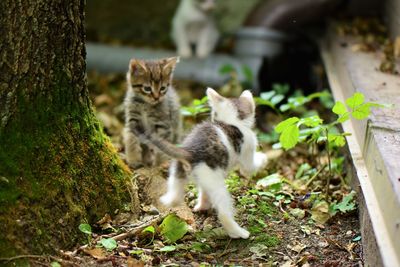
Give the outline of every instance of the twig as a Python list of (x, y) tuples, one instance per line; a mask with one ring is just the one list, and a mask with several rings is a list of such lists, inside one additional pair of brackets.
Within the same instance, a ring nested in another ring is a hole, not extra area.
[(129, 230), (130, 231), (112, 237), (114, 240), (119, 241), (134, 235), (141, 231), (147, 227), (155, 223), (157, 224), (158, 223), (162, 221), (165, 217), (165, 215), (159, 215), (159, 216), (153, 219), (146, 222), (141, 225)]
[(221, 257), (226, 254), (226, 252), (232, 240), (231, 238), (230, 238), (226, 246), (225, 247), (224, 251), (217, 256), (220, 257)]
[(308, 181), (307, 180), (306, 187), (308, 187), (314, 179), (318, 176), (321, 171), (325, 169), (326, 165), (325, 163)]
[(0, 258), (0, 261), (7, 261), (5, 262), (13, 261), (18, 259), (29, 258), (33, 258), (37, 259), (37, 258), (41, 259), (48, 258), (48, 256), (38, 255), (20, 255), (16, 256), (7, 258)]
[[(163, 214), (160, 214), (160, 215), (145, 222), (144, 222), (124, 233), (119, 234), (114, 236), (109, 235), (111, 234), (100, 236), (95, 240), (99, 240), (101, 238), (106, 237), (110, 237), (116, 241), (120, 241), (124, 239), (134, 235), (139, 232), (140, 232), (145, 228), (150, 225), (161, 222), (165, 217), (167, 215)], [(79, 252), (87, 248), (88, 244), (84, 245), (83, 245), (72, 252), (71, 253), (65, 252), (64, 253), (69, 256), (74, 256)]]

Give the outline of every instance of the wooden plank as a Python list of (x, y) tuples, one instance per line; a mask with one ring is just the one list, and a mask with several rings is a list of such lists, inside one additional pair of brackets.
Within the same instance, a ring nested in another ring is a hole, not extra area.
[[(384, 266), (400, 266), (400, 180), (400, 128), (400, 109), (398, 107), (391, 109), (374, 110), (368, 122), (351, 120), (343, 124), (344, 131), (352, 134), (347, 140), (360, 185), (365, 199), (365, 205), (370, 216), (371, 222)], [(335, 35), (332, 30), (330, 36), (321, 43), (321, 51), (333, 95), (336, 100), (343, 101), (355, 92), (362, 92), (368, 100), (386, 103), (400, 103), (400, 76), (387, 75), (376, 70), (379, 65), (380, 59), (378, 54), (355, 53), (350, 49), (355, 40), (350, 38), (342, 38)], [(371, 251), (365, 253), (375, 253)]]

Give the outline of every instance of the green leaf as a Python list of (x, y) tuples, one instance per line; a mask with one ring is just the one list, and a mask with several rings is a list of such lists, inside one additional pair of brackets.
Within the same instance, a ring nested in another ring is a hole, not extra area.
[(284, 104), (279, 107), (279, 108), (281, 112), (284, 112), (290, 109), (291, 107), (291, 105), (289, 104)]
[(306, 171), (311, 170), (312, 166), (307, 163), (303, 163), (305, 164), (300, 165), (296, 173), (295, 178), (297, 179), (303, 176), (303, 175)]
[(297, 126), (298, 125), (289, 125), (289, 126), (285, 128), (285, 129), (281, 134), (279, 140), (282, 145), (283, 148), (287, 150), (294, 147), (298, 142), (299, 138), (299, 130)]
[(366, 104), (358, 106), (357, 106), (351, 113), (354, 118), (360, 120), (367, 118), (370, 114), (370, 105)]
[(169, 246), (165, 246), (160, 249), (159, 251), (164, 252), (169, 252), (174, 251), (176, 250), (176, 246), (170, 245)]
[(290, 89), (289, 85), (287, 84), (280, 84), (276, 83), (272, 85), (272, 90), (276, 92), (278, 94), (282, 94), (284, 95), (288, 93)]
[(313, 116), (301, 119), (300, 121), (303, 125), (304, 124), (309, 127), (315, 127), (321, 124), (322, 124), (323, 120), (317, 115)]
[(269, 100), (275, 95), (276, 95), (276, 92), (274, 91), (267, 91), (269, 92), (264, 92), (260, 94), (260, 96), (262, 99)]
[(348, 120), (349, 120), (350, 116), (350, 114), (348, 113), (346, 113), (342, 115), (336, 120), (340, 123), (342, 123)]
[(247, 82), (252, 82), (253, 80), (253, 72), (249, 66), (245, 65), (242, 68), (243, 73)]
[(150, 225), (151, 226), (149, 226), (142, 230), (143, 233), (148, 232), (154, 234), (155, 232), (155, 228), (154, 227)]
[(225, 64), (221, 66), (219, 70), (219, 73), (222, 74), (228, 74), (232, 72), (236, 71), (234, 67), (232, 66), (234, 65), (229, 64)]
[(338, 101), (337, 101), (332, 109), (333, 112), (338, 115), (342, 115), (347, 112), (347, 110), (345, 106), (342, 102)]
[(50, 266), (53, 267), (61, 267), (62, 266), (59, 262), (53, 261), (55, 262), (51, 262)]
[(345, 140), (344, 136), (343, 136), (339, 134), (329, 134), (328, 136), (328, 140), (330, 143), (334, 143), (337, 147), (342, 147), (346, 144), (346, 140)]
[(359, 106), (364, 103), (364, 95), (362, 93), (356, 92), (350, 98), (346, 99), (346, 103), (351, 109), (355, 109), (358, 105)]
[(190, 248), (195, 251), (197, 252), (201, 252), (208, 251), (210, 250), (210, 246), (208, 244), (199, 242), (194, 242), (192, 243)]
[(276, 173), (275, 173), (261, 179), (257, 181), (256, 186), (258, 188), (267, 188), (274, 187), (274, 189), (278, 189), (275, 187), (281, 187), (282, 181), (282, 177), (280, 174)]
[(187, 223), (176, 215), (174, 214), (169, 214), (163, 221), (160, 226), (161, 232), (163, 236), (168, 242), (173, 243), (180, 239), (187, 233), (188, 229)]
[(92, 234), (92, 230), (90, 225), (88, 224), (80, 224), (79, 226), (79, 230), (84, 233), (89, 235)]
[(276, 95), (271, 98), (271, 102), (275, 105), (279, 103), (284, 99), (284, 95), (279, 95), (281, 94), (277, 95)]
[(254, 99), (257, 105), (263, 105), (268, 106), (274, 109), (275, 109), (275, 106), (271, 101), (257, 97), (255, 98)]
[(354, 192), (353, 190), (352, 192), (345, 196), (342, 200), (342, 201), (337, 204), (333, 204), (333, 211), (340, 211), (343, 213), (354, 210), (356, 207), (354, 199), (354, 197), (356, 194), (355, 190)]
[(212, 239), (225, 239), (229, 236), (223, 227), (218, 227), (209, 230), (201, 231), (203, 232), (199, 232), (195, 235), (199, 238)]
[(118, 247), (116, 240), (115, 240), (112, 238), (105, 238), (107, 239), (102, 239), (99, 241), (100, 245), (101, 245), (109, 251), (111, 251)]
[(144, 251), (142, 250), (131, 250), (130, 249), (129, 254), (134, 255), (140, 255), (144, 253)]
[(279, 133), (283, 132), (286, 128), (298, 122), (300, 119), (296, 117), (291, 117), (281, 122), (275, 127), (275, 131), (278, 133)]

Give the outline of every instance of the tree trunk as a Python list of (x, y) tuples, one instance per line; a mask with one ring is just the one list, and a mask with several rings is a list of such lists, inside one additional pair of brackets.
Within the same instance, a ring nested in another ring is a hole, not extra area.
[(24, 253), (39, 253), (52, 252), (58, 248), (69, 248), (84, 236), (78, 233), (78, 224), (87, 220), (90, 224), (108, 212), (112, 213), (124, 203), (133, 204), (133, 209), (137, 209), (137, 193), (131, 189), (130, 171), (118, 157), (110, 141), (104, 134), (92, 111), (85, 79), (84, 12), (84, 0), (0, 0), (0, 232), (0, 257)]

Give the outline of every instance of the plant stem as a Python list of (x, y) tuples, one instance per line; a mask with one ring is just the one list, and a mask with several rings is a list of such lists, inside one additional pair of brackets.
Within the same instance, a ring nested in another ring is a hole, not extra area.
[(307, 181), (306, 186), (307, 188), (311, 183), (317, 176), (318, 176), (321, 171), (325, 169), (326, 165), (323, 165), (311, 178)]
[(326, 133), (326, 147), (328, 159), (328, 171), (329, 169), (328, 175), (326, 189), (326, 200), (328, 200), (329, 189), (330, 181), (332, 175), (331, 162), (329, 146), (329, 132), (328, 128), (325, 129)]

